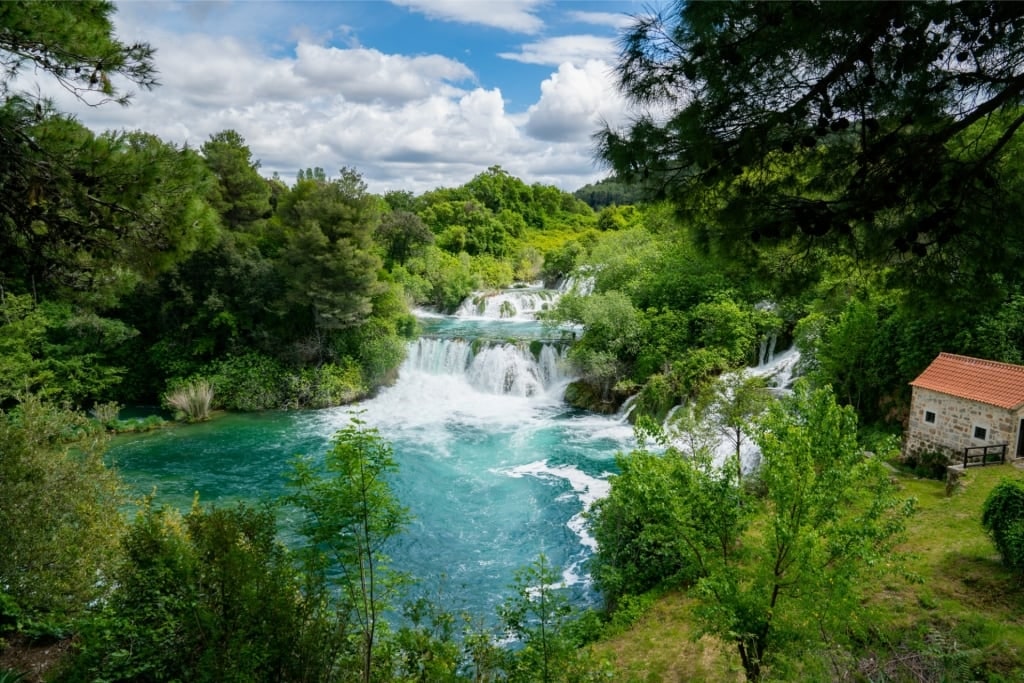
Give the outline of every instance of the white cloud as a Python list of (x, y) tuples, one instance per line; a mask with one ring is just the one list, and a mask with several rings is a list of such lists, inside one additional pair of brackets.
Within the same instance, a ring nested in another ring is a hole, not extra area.
[(580, 67), (567, 63), (560, 66), (559, 70), (541, 84), (541, 99), (528, 109), (525, 129), (528, 134), (536, 139), (555, 142), (586, 141), (604, 121), (614, 125), (625, 120), (626, 103), (613, 84), (608, 63), (592, 59)]
[(608, 38), (590, 35), (559, 36), (524, 44), (518, 53), (500, 53), (499, 56), (505, 59), (531, 64), (558, 66), (566, 62), (581, 65), (590, 60), (599, 60), (611, 62), (615, 59), (617, 51), (614, 41)]
[(594, 25), (603, 26), (607, 26), (621, 30), (632, 26), (636, 21), (635, 17), (624, 13), (573, 11), (567, 13), (566, 17), (573, 21)]
[(83, 123), (95, 129), (144, 129), (168, 141), (198, 147), (216, 132), (233, 128), (243, 136), (265, 175), (277, 171), (289, 183), (299, 168), (320, 166), (333, 175), (343, 166), (356, 167), (374, 193), (396, 188), (417, 192), (460, 185), (495, 163), (529, 183), (542, 182), (573, 190), (606, 174), (593, 163), (589, 137), (602, 117), (615, 118), (622, 102), (610, 87), (605, 63), (594, 60), (574, 66), (566, 62), (541, 85), (539, 99), (526, 113), (507, 112), (501, 89), (480, 87), (467, 64), (438, 55), (405, 56), (362, 47), (344, 49), (303, 41), (275, 55), (266, 55), (256, 41), (194, 33), (175, 34), (151, 24), (119, 30), (120, 34), (151, 42), (158, 50), (156, 59), (163, 85), (150, 92), (139, 92), (131, 106), (84, 107), (65, 92), (52, 90), (59, 109), (75, 113)]
[(511, 32), (536, 33), (543, 29), (544, 23), (535, 13), (538, 8), (545, 4), (545, 0), (511, 0), (491, 1), (469, 0), (390, 0), (394, 4), (412, 9), (432, 18), (461, 23), (482, 25), (506, 30)]
[(401, 55), (386, 55), (374, 49), (343, 49), (300, 43), (296, 50), (297, 58), (294, 68), (295, 75), (303, 79), (316, 91), (337, 92), (347, 100), (359, 102), (376, 101), (395, 103), (427, 97), (448, 83), (472, 80), (473, 74), (464, 64), (442, 56), (434, 55), (408, 57)]

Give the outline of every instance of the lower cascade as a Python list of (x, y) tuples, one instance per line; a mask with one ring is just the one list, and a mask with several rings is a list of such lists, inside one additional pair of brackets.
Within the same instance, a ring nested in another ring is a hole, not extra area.
[[(329, 448), (331, 436), (355, 415), (391, 443), (399, 469), (392, 483), (395, 492), (415, 520), (388, 550), (394, 566), (421, 580), (427, 590), (443, 585), (455, 608), (484, 621), (495, 621), (495, 607), (506, 597), (515, 572), (544, 553), (561, 571), (575, 601), (586, 603), (596, 600), (586, 563), (595, 548), (582, 514), (595, 499), (607, 493), (609, 474), (615, 471), (615, 452), (630, 450), (634, 444), (631, 425), (616, 418), (576, 411), (563, 402), (564, 390), (571, 378), (563, 357), (568, 347), (552, 332), (531, 321), (468, 320), (435, 314), (424, 322), (427, 335), (411, 342), (395, 383), (357, 405), (314, 411), (274, 411), (257, 414), (230, 414), (213, 421), (116, 442), (110, 453), (131, 488), (141, 496), (156, 488), (157, 502), (187, 510), (196, 492), (202, 504), (230, 505), (281, 496), (293, 455), (321, 456)], [(286, 518), (283, 531), (286, 542), (298, 542)]]
[(421, 338), (409, 345), (407, 357), (399, 373), (422, 372), (443, 375), (464, 375), (469, 385), (481, 392), (529, 397), (548, 392), (556, 386), (563, 386), (570, 378), (565, 372), (564, 351), (559, 351), (553, 344), (534, 342), (540, 349), (536, 358), (526, 343), (492, 342), (475, 343), (460, 339)]

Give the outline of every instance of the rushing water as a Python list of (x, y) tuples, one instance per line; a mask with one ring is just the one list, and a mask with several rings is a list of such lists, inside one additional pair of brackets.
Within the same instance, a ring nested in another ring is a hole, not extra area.
[[(231, 414), (208, 423), (162, 431), (119, 441), (111, 452), (128, 482), (141, 494), (156, 489), (157, 500), (186, 508), (197, 491), (201, 501), (218, 504), (280, 496), (290, 457), (297, 453), (323, 454), (334, 431), (347, 424), (353, 409), (392, 443), (400, 469), (392, 487), (416, 519), (390, 552), (395, 565), (430, 583), (446, 575), (447, 593), (457, 593), (456, 606), (487, 620), (507, 593), (516, 568), (526, 565), (542, 552), (563, 569), (564, 579), (579, 600), (592, 599), (585, 565), (594, 548), (581, 514), (591, 501), (607, 492), (607, 475), (614, 467), (614, 454), (632, 445), (631, 427), (621, 419), (573, 411), (561, 399), (569, 379), (562, 358), (566, 344), (552, 339), (567, 334), (546, 329), (527, 316), (500, 317), (501, 303), (489, 318), (477, 308), (460, 316), (425, 318), (426, 336), (411, 343), (397, 383), (355, 407), (314, 411)], [(553, 301), (553, 293), (531, 290), (512, 295), (520, 300)], [(530, 339), (544, 339), (531, 350)]]

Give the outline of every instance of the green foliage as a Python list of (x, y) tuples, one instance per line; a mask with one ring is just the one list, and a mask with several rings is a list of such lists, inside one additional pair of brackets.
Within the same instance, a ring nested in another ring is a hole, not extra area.
[(0, 183), (7, 194), (19, 200), (5, 202), (0, 213), (6, 228), (0, 235), (0, 252), (11, 287), (16, 293), (57, 294), (80, 303), (109, 306), (141, 279), (155, 275), (182, 256), (213, 240), (217, 216), (201, 198), (212, 179), (196, 152), (162, 142), (154, 136), (139, 132), (94, 134), (73, 120), (44, 109), (40, 118), (25, 102), (11, 99), (0, 106), (0, 138), (8, 141), (0, 152), (6, 161), (0, 166)]
[(641, 117), (625, 130), (605, 129), (600, 135), (601, 156), (625, 179), (636, 179), (671, 199), (685, 214), (699, 218), (706, 245), (718, 252), (756, 261), (782, 244), (784, 253), (813, 255), (814, 249), (838, 250), (875, 263), (899, 262), (892, 276), (912, 287), (928, 281), (921, 294), (939, 305), (957, 291), (978, 299), (1001, 294), (1006, 282), (1020, 282), (1021, 243), (1009, 227), (1019, 206), (1018, 174), (1004, 172), (1018, 164), (1024, 111), (1017, 107), (1024, 76), (1019, 61), (1021, 9), (993, 1), (969, 5), (933, 3), (792, 5), (671, 2), (664, 12), (636, 22), (623, 40), (617, 73), (624, 96), (652, 112), (669, 107), (671, 115)]
[(623, 182), (613, 175), (598, 182), (585, 185), (573, 193), (575, 197), (585, 202), (594, 210), (599, 210), (612, 205), (629, 205), (638, 204), (643, 198), (643, 190), (636, 185)]
[(397, 468), (390, 445), (373, 429), (364, 428), (356, 417), (350, 424), (336, 434), (321, 466), (306, 458), (296, 458), (288, 483), (294, 492), (287, 498), (303, 515), (298, 527), (309, 543), (303, 555), (307, 574), (321, 577), (330, 569), (326, 580), (333, 590), (323, 597), (331, 603), (340, 625), (352, 629), (356, 655), (351, 664), (353, 673), (357, 671), (360, 679), (369, 682), (384, 665), (378, 641), (387, 627), (384, 617), (406, 579), (390, 568), (383, 548), (387, 542), (402, 531), (410, 519), (408, 510), (399, 504), (386, 478)]
[(1004, 564), (1019, 574), (1024, 572), (1024, 485), (1019, 480), (1003, 479), (990, 492), (983, 505), (981, 523), (992, 539), (1003, 560)]
[(416, 253), (423, 247), (434, 243), (434, 235), (418, 215), (407, 210), (393, 210), (383, 217), (375, 233), (375, 239), (383, 247), (385, 256), (385, 265), (404, 264), (408, 258)]
[(422, 596), (407, 603), (403, 608), (403, 616), (407, 624), (398, 629), (393, 640), (397, 652), (394, 679), (410, 683), (447, 683), (465, 679), (459, 675), (463, 657), (463, 649), (457, 638), (457, 621), (456, 616), (441, 607), (439, 599), (432, 600)]
[[(702, 554), (707, 551), (710, 529), (703, 528), (693, 513), (696, 509), (692, 496), (705, 495), (716, 482), (706, 451), (695, 458), (684, 458), (675, 450), (664, 454), (636, 451), (630, 454), (616, 456), (620, 473), (611, 478), (610, 495), (595, 502), (588, 515), (599, 550), (591, 565), (592, 574), (609, 608), (615, 610), (626, 596), (643, 594), (660, 585), (691, 585), (703, 575)], [(736, 500), (726, 500), (722, 511), (737, 510)], [(721, 495), (729, 490), (718, 486)]]
[(247, 411), (281, 408), (287, 404), (289, 396), (295, 396), (298, 392), (290, 388), (289, 380), (295, 376), (283, 364), (265, 355), (251, 352), (237, 355), (230, 355), (214, 362), (203, 368), (203, 375), (209, 377), (214, 386), (218, 405), (227, 409)]
[(436, 247), (427, 247), (422, 256), (410, 259), (406, 265), (409, 273), (414, 277), (421, 278), (421, 282), (430, 285), (427, 297), (419, 302), (432, 304), (446, 311), (454, 311), (464, 299), (480, 286), (479, 276), (474, 271), (472, 260), (468, 254), (451, 255)]
[(381, 289), (376, 276), (380, 263), (372, 247), (372, 235), (379, 219), (377, 202), (366, 190), (366, 186), (358, 172), (345, 168), (335, 180), (302, 179), (279, 203), (279, 214), (286, 229), (286, 242), (281, 251), (279, 269), (286, 288), (281, 313), (308, 332), (343, 329), (360, 324), (372, 311), (372, 297)]
[(571, 624), (578, 619), (566, 596), (560, 592), (557, 585), (561, 578), (558, 571), (542, 553), (534, 562), (516, 572), (512, 595), (497, 609), (503, 625), (522, 647), (508, 650), (505, 671), (508, 680), (526, 683), (578, 683), (615, 680), (607, 667), (590, 663), (571, 634)]
[(78, 651), (61, 680), (80, 681), (194, 680), (199, 681), (247, 680), (252, 681), (307, 680), (303, 674), (321, 678), (315, 667), (323, 658), (316, 650), (303, 651), (308, 631), (317, 629), (317, 604), (304, 602), (289, 553), (276, 540), (276, 518), (270, 507), (200, 508), (197, 501), (183, 520), (177, 512), (155, 508), (148, 502), (139, 513), (123, 543), (126, 560), (117, 577), (117, 589), (109, 602), (84, 626)]
[(757, 680), (773, 661), (777, 667), (776, 675), (785, 675), (785, 662), (827, 637), (835, 644), (858, 620), (855, 606), (865, 576), (893, 569), (893, 549), (913, 508), (912, 501), (900, 501), (880, 462), (863, 457), (856, 443), (856, 418), (851, 408), (839, 408), (828, 388), (812, 391), (800, 383), (792, 396), (768, 408), (756, 440), (762, 451), (761, 479), (765, 490), (766, 525), (758, 537), (744, 539), (745, 553), (724, 552), (715, 555), (697, 589), (701, 603), (698, 612), (703, 629), (736, 644), (748, 680)]
[(751, 438), (756, 420), (768, 407), (771, 401), (771, 397), (762, 378), (748, 377), (738, 373), (734, 373), (724, 378), (714, 386), (708, 411), (718, 432), (733, 448), (737, 476), (742, 477), (741, 449)]
[(121, 482), (114, 471), (106, 467), (102, 459), (106, 443), (105, 433), (83, 415), (49, 405), (30, 395), (24, 395), (16, 409), (0, 414), (0, 516), (4, 521), (0, 528), (0, 585), (6, 595), (29, 620), (43, 617), (58, 621), (80, 613), (107, 592), (122, 524), (120, 508), (124, 501)]
[(80, 3), (43, 2), (31, 7), (15, 3), (6, 4), (0, 11), (0, 23), (5, 29), (0, 41), (0, 95), (8, 95), (10, 83), (26, 65), (48, 72), (64, 87), (80, 98), (94, 104), (112, 100), (125, 104), (130, 95), (118, 95), (111, 77), (122, 76), (138, 86), (148, 89), (156, 85), (155, 71), (152, 60), (154, 50), (146, 43), (125, 44), (114, 35), (111, 17), (115, 9), (114, 4), (100, 0), (88, 0)]
[(116, 364), (119, 346), (132, 338), (136, 332), (119, 321), (81, 312), (75, 313), (69, 304), (51, 303), (36, 304), (30, 295), (7, 295), (0, 298), (0, 404), (8, 403), (26, 391), (47, 398), (80, 403), (109, 396), (120, 381), (126, 370)]
[(252, 160), (250, 151), (241, 135), (232, 130), (226, 130), (212, 135), (201, 147), (201, 152), (207, 165), (216, 176), (218, 182), (211, 190), (210, 204), (219, 213), (224, 224), (232, 230), (252, 229), (256, 222), (269, 217), (271, 213), (271, 186), (258, 174), (259, 162)]

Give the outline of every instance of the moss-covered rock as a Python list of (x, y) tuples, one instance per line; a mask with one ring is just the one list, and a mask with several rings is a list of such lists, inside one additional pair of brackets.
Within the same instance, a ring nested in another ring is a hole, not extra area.
[(566, 402), (573, 407), (603, 414), (613, 414), (618, 410), (620, 402), (613, 400), (603, 400), (601, 396), (601, 388), (578, 379), (567, 386), (564, 397)]

